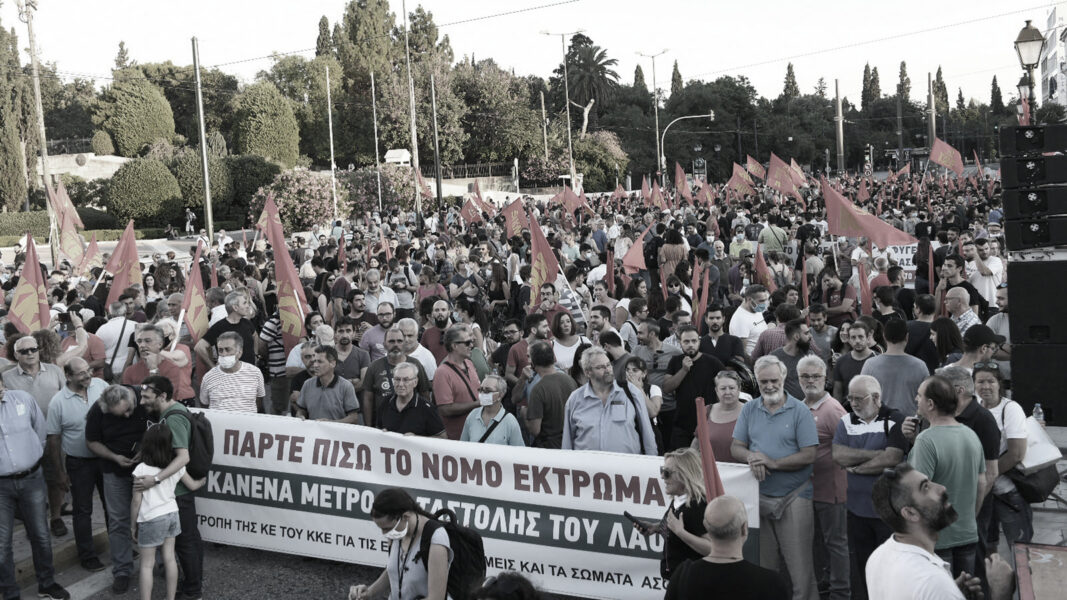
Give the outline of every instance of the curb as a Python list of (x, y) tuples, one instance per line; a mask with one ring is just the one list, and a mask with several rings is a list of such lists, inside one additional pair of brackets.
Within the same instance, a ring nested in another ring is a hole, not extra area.
[[(71, 532), (60, 541), (52, 543), (53, 563), (55, 572), (59, 573), (70, 567), (80, 565), (74, 534)], [(17, 561), (15, 565), (15, 574), (17, 586), (21, 589), (36, 583), (36, 578), (32, 555)], [(106, 527), (101, 527), (93, 531), (93, 544), (96, 551), (102, 558), (107, 558), (107, 551), (109, 547)], [(17, 527), (14, 533), (18, 534), (22, 527)], [(110, 561), (104, 563), (110, 567)]]

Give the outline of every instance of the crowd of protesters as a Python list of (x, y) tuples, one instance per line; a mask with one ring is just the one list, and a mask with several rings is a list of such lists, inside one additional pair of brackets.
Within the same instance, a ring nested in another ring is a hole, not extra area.
[[(992, 556), (1001, 530), (1009, 542), (1028, 541), (1033, 532), (1030, 509), (1004, 474), (1021, 460), (1026, 447), (1025, 414), (1010, 397), (1007, 260), (1002, 234), (999, 184), (983, 174), (966, 181), (904, 175), (890, 182), (835, 177), (833, 184), (881, 220), (917, 238), (917, 249), (904, 255), (832, 232), (817, 181), (801, 189), (803, 204), (756, 183), (752, 196), (716, 188), (714, 201), (692, 203), (668, 193), (659, 204), (640, 195), (592, 196), (577, 210), (529, 197), (488, 200), (498, 208), (518, 201), (543, 231), (561, 268), (547, 279), (531, 280), (531, 230), (508, 237), (505, 217), (496, 211), (468, 220), (458, 205), (360, 215), (293, 237), (286, 248), (204, 234), (201, 264), (172, 252), (145, 257), (140, 281), (105, 306), (109, 285), (64, 263), (45, 271), (53, 326), (27, 334), (5, 325), (1, 414), (6, 437), (10, 419), (28, 419), (16, 452), (0, 446), (0, 575), (5, 599), (17, 595), (11, 558), (12, 521), (16, 504), (31, 536), (41, 597), (68, 598), (51, 576), (51, 539), (68, 535), (61, 512), (70, 497), (79, 557), (89, 571), (105, 568), (91, 547), (92, 490), (106, 499), (114, 592), (125, 592), (133, 570), (130, 501), (171, 480), (177, 516), (168, 532), (182, 574), (176, 598), (200, 598), (202, 563), (192, 484), (180, 482), (190, 435), (186, 407), (286, 415), (478, 443), (664, 455), (663, 482), (674, 501), (661, 523), (641, 524), (644, 533), (668, 537), (662, 572), (673, 579), (668, 597), (689, 598), (708, 581), (731, 581), (738, 597), (848, 598), (963, 597), (976, 586), (1002, 598), (1005, 566)], [(748, 464), (760, 487), (760, 567), (683, 568), (688, 557), (712, 564), (737, 562), (748, 525), (737, 502), (708, 503), (692, 478), (700, 476), (695, 416), (706, 405), (715, 460)], [(305, 289), (304, 338), (292, 349), (284, 344), (273, 262), (279, 252), (289, 253)], [(190, 267), (208, 283), (209, 330), (196, 341), (178, 320)], [(135, 477), (138, 446), (149, 422), (166, 421), (175, 453)], [(418, 514), (395, 510), (380, 521), (383, 531), (419, 524)], [(1, 277), (10, 295), (27, 266), (21, 254)], [(922, 576), (904, 572), (884, 554), (902, 555)], [(389, 589), (385, 575), (368, 589)], [(923, 597), (924, 584), (942, 592)]]

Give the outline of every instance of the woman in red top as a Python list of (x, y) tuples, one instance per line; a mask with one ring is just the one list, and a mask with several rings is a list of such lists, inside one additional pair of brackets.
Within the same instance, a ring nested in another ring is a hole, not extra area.
[[(742, 408), (740, 377), (734, 371), (722, 370), (715, 377), (716, 392), (717, 402), (708, 408), (708, 415), (709, 435), (716, 462), (740, 462), (734, 459), (730, 449), (733, 438), (733, 430)], [(699, 440), (694, 438), (690, 447), (699, 451)]]

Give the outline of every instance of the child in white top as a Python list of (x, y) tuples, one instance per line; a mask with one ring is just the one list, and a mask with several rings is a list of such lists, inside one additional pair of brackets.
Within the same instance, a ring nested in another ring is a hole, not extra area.
[[(177, 586), (177, 564), (175, 558), (175, 538), (181, 531), (175, 494), (176, 485), (180, 480), (191, 490), (199, 489), (207, 479), (193, 480), (183, 467), (146, 491), (133, 491), (131, 514), (137, 516), (132, 528), (133, 537), (137, 539), (141, 554), (140, 577), (140, 588), (141, 600), (151, 600), (155, 549), (161, 546), (166, 576), (167, 600), (174, 600)], [(175, 455), (172, 445), (172, 433), (165, 423), (149, 426), (141, 441), (141, 462), (132, 473), (134, 478), (145, 476), (154, 477), (170, 464)]]

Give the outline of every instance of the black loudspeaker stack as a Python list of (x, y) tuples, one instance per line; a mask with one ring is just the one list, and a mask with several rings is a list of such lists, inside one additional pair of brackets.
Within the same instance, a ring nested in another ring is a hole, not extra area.
[(1067, 426), (1067, 312), (1063, 305), (1067, 297), (1067, 125), (1004, 127), (1000, 133), (1001, 170), (1005, 219), (1003, 223), (1008, 260), (1010, 342), (1012, 347), (1011, 372), (1013, 398), (1021, 404), (1029, 415), (1035, 402), (1042, 404), (1047, 425)]

